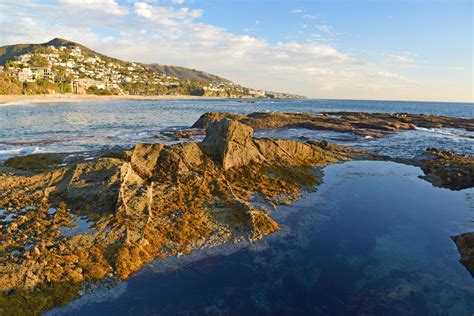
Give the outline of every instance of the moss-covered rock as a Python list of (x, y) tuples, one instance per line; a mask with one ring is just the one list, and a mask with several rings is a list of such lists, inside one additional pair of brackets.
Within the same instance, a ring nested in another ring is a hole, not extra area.
[(474, 278), (474, 232), (470, 232), (472, 233), (467, 233), (460, 235), (452, 237), (457, 246), (461, 256), (460, 260), (470, 272)]
[(59, 154), (32, 154), (27, 156), (14, 157), (10, 158), (5, 161), (5, 165), (12, 168), (29, 171), (36, 172), (42, 172), (50, 170), (54, 167), (56, 167), (63, 162), (64, 156)]
[(424, 180), (425, 179), (437, 186), (451, 189), (452, 190), (459, 190), (474, 187), (474, 157), (470, 155), (462, 155), (446, 151), (433, 148), (428, 148), (424, 154), (420, 155), (417, 159), (421, 164), (421, 168), (425, 174)]
[[(302, 143), (290, 140), (257, 140), (252, 137), (253, 129), (243, 124), (225, 119), (208, 125), (206, 140), (201, 144), (192, 142), (174, 145), (140, 144), (113, 158), (102, 158), (86, 163), (78, 163), (31, 176), (0, 174), (0, 208), (9, 208), (13, 214), (13, 220), (0, 227), (1, 238), (0, 245), (0, 288), (4, 305), (11, 301), (15, 311), (20, 314), (29, 309), (21, 306), (19, 297), (8, 293), (37, 293), (37, 300), (43, 300), (42, 293), (53, 297), (45, 303), (38, 304), (34, 312), (42, 311), (76, 297), (77, 291), (70, 291), (66, 296), (54, 296), (53, 291), (66, 281), (79, 285), (83, 282), (99, 282), (107, 276), (125, 279), (153, 259), (189, 253), (194, 249), (239, 240), (257, 240), (278, 230), (279, 226), (267, 211), (253, 207), (249, 200), (256, 194), (272, 204), (288, 203), (298, 198), (303, 190), (310, 190), (320, 182), (320, 175), (313, 172), (312, 167), (350, 159), (352, 154), (360, 152), (345, 147), (319, 143)], [(54, 160), (47, 160), (41, 156), (46, 171)], [(76, 226), (88, 224), (89, 228), (75, 233)], [(20, 161), (26, 165), (35, 160), (30, 157)], [(12, 254), (11, 249), (17, 249), (17, 255)]]

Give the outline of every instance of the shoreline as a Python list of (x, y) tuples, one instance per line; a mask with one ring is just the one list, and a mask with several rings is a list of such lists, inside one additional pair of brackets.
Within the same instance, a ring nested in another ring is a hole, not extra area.
[(100, 100), (100, 101), (123, 100), (164, 100), (197, 99), (239, 99), (241, 98), (219, 97), (205, 97), (201, 96), (179, 95), (162, 95), (152, 96), (130, 95), (112, 95), (108, 96), (85, 94), (44, 94), (40, 95), (0, 95), (0, 104), (25, 101), (50, 101), (65, 100), (88, 101)]

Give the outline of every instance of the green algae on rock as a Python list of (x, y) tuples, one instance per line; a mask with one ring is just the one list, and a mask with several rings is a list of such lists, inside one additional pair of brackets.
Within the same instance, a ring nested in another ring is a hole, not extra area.
[(434, 148), (428, 148), (425, 152), (414, 159), (416, 164), (420, 165), (421, 168), (425, 174), (424, 179), (430, 182), (434, 185), (440, 187), (448, 188), (452, 190), (460, 190), (474, 187), (474, 157), (470, 155), (463, 155), (438, 149)]
[[(105, 278), (124, 279), (153, 259), (190, 253), (194, 249), (243, 240), (253, 241), (278, 230), (279, 226), (266, 211), (258, 209), (248, 201), (257, 193), (272, 204), (287, 203), (298, 198), (302, 190), (310, 189), (319, 182), (320, 175), (311, 171), (312, 167), (348, 160), (354, 155), (361, 155), (365, 152), (346, 147), (324, 143), (303, 143), (289, 140), (253, 139), (251, 128), (235, 121), (224, 119), (209, 125), (205, 141), (201, 143), (192, 142), (167, 146), (156, 144), (139, 144), (114, 158), (100, 158), (95, 161), (75, 164), (29, 176), (6, 174), (0, 175), (0, 208), (5, 208), (12, 219), (1, 223), (0, 262), (0, 309), (14, 301), (17, 314), (36, 314), (58, 304), (63, 304), (79, 295), (78, 290), (83, 282), (96, 282)], [(78, 226), (77, 218), (86, 221), (91, 224), (88, 232), (65, 234), (65, 228)], [(28, 306), (41, 293), (51, 296), (48, 304), (38, 304), (37, 310), (31, 311)], [(60, 289), (65, 281), (71, 285), (68, 298), (53, 289)], [(18, 296), (11, 293), (24, 293)]]
[(54, 154), (42, 155), (44, 154), (33, 154), (25, 156), (15, 157), (10, 158), (5, 161), (5, 166), (21, 170), (36, 172), (41, 172), (49, 170), (53, 167), (57, 166), (63, 162), (64, 155)]
[(456, 244), (459, 251), (461, 255), (460, 261), (470, 272), (474, 278), (474, 232), (470, 232), (472, 233), (467, 233), (452, 237), (452, 238)]

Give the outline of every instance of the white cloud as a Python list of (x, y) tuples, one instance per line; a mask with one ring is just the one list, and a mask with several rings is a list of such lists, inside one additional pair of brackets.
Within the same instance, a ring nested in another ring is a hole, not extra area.
[(100, 11), (104, 13), (113, 15), (122, 16), (127, 15), (129, 11), (127, 7), (120, 5), (117, 1), (113, 0), (59, 0), (58, 2), (61, 4), (69, 5), (77, 9), (95, 11)]
[[(385, 53), (384, 60), (378, 60), (367, 52), (358, 51), (358, 57), (325, 42), (334, 35), (330, 25), (317, 25), (321, 35), (306, 36), (305, 41), (284, 41), (273, 43), (261, 38), (234, 33), (220, 27), (202, 22), (203, 10), (183, 7), (176, 8), (159, 5), (165, 1), (141, 1), (122, 5), (115, 1), (84, 1), (60, 0), (50, 5), (32, 1), (20, 3), (14, 0), (1, 0), (0, 5), (0, 45), (34, 42), (44, 42), (58, 36), (81, 43), (101, 53), (126, 60), (180, 65), (214, 73), (250, 87), (298, 93), (314, 97), (329, 98), (360, 98), (433, 99), (447, 97), (447, 85), (438, 86), (418, 83), (409, 79), (397, 65), (414, 60), (415, 56), (405, 53)], [(452, 98), (469, 99), (469, 90), (457, 86)], [(105, 28), (113, 30), (112, 34), (97, 32)], [(394, 64), (387, 64), (386, 59), (390, 59)], [(104, 4), (98, 8), (98, 2)]]
[(412, 54), (408, 52), (401, 52), (399, 53), (392, 53), (387, 55), (387, 57), (390, 61), (394, 62), (403, 63), (415, 63), (415, 56)]
[(185, 3), (185, 0), (171, 0), (172, 3), (175, 4), (181, 5)]
[(303, 10), (301, 9), (292, 9), (290, 12), (294, 14), (299, 14), (303, 13)]
[(322, 32), (329, 33), (331, 32), (332, 27), (328, 25), (316, 25), (315, 28)]
[(203, 15), (204, 11), (200, 9), (191, 10), (185, 7), (179, 9), (175, 9), (170, 7), (153, 6), (147, 3), (143, 2), (135, 2), (135, 12), (137, 15), (153, 21), (159, 24), (171, 26), (179, 23), (188, 22), (200, 17)]

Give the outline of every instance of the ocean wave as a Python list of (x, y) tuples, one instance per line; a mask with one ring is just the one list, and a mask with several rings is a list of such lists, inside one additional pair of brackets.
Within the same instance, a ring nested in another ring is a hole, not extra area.
[(0, 160), (4, 157), (8, 158), (13, 156), (24, 155), (40, 153), (44, 153), (46, 152), (44, 148), (38, 147), (21, 147), (17, 148), (0, 149)]
[(444, 136), (456, 138), (462, 137), (463, 138), (469, 138), (474, 139), (474, 132), (471, 132), (463, 129), (445, 128), (431, 128), (415, 127), (415, 130), (428, 133)]
[(0, 106), (16, 106), (27, 105), (31, 105), (39, 103), (68, 103), (81, 102), (85, 100), (73, 99), (50, 99), (46, 100), (42, 99), (33, 99), (31, 100), (25, 100), (13, 101), (4, 103), (0, 103)]
[(91, 135), (86, 135), (84, 136), (63, 137), (51, 138), (34, 139), (26, 140), (21, 140), (23, 139), (15, 140), (10, 139), (4, 140), (0, 140), (0, 145), (18, 146), (25, 147), (23, 146), (44, 145), (48, 145), (57, 143), (68, 142), (72, 142), (82, 140), (88, 138), (93, 138), (93, 136)]

